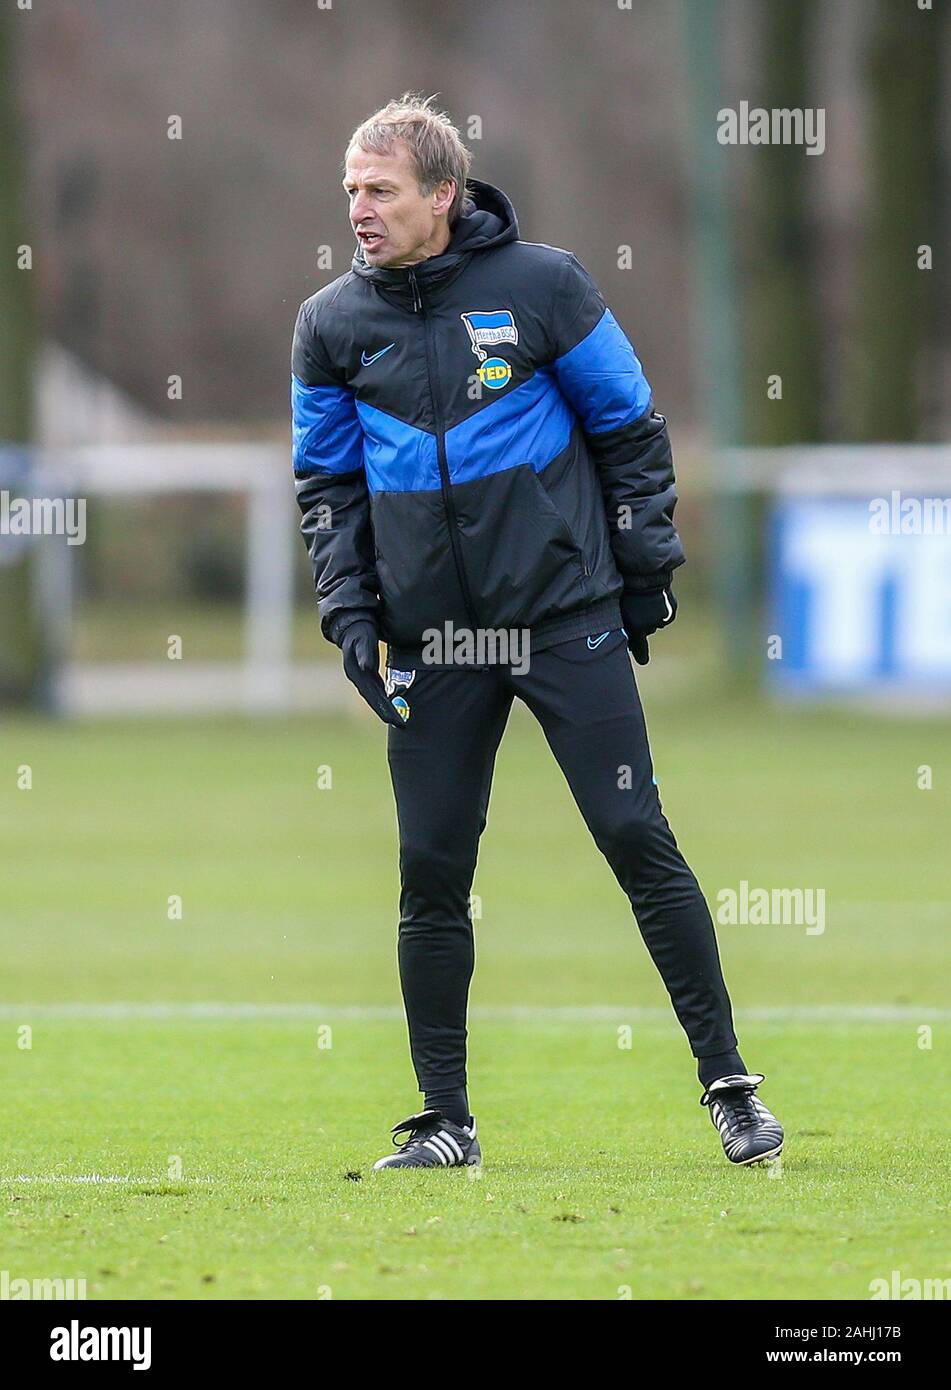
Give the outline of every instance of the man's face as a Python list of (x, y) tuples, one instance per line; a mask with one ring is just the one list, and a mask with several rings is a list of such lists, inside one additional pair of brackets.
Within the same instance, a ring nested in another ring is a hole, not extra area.
[(389, 154), (378, 154), (355, 148), (349, 152), (343, 184), (349, 200), (349, 217), (367, 264), (374, 267), (393, 267), (413, 265), (444, 250), (449, 240), (447, 213), (455, 193), (454, 180), (445, 180), (431, 193), (421, 194), (405, 143), (397, 142)]

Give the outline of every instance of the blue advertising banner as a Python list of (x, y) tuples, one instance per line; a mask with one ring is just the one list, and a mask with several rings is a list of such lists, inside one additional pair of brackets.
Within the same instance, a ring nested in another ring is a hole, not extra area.
[(877, 498), (788, 497), (776, 503), (772, 524), (768, 671), (772, 683), (789, 693), (873, 693), (951, 690), (951, 499), (907, 495), (896, 491)]

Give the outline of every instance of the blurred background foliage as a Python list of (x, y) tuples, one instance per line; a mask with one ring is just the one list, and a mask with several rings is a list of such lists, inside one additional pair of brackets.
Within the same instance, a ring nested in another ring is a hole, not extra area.
[[(22, 119), (20, 140), (4, 143), (7, 177), (25, 177), (22, 214), (34, 254), (38, 325), (168, 422), (284, 428), (289, 335), (299, 300), (349, 266), (352, 246), (338, 169), (348, 135), (361, 117), (409, 84), (438, 93), (474, 151), (474, 174), (504, 187), (515, 203), (524, 237), (570, 247), (588, 264), (644, 356), (659, 399), (679, 426), (703, 424), (695, 351), (687, 150), (690, 139), (685, 47), (690, 41), (690, 10), (678, 3), (557, 0), (436, 6), (414, 0), (317, 8), (311, 0), (167, 0), (159, 7), (114, 0), (49, 0), (28, 15), (6, 14), (7, 51)], [(743, 431), (748, 440), (932, 439), (946, 426), (947, 304), (947, 257), (936, 254), (931, 280), (916, 269), (917, 246), (948, 246), (948, 110), (940, 102), (948, 65), (948, 7), (922, 14), (911, 0), (714, 0), (724, 62), (722, 104), (826, 108), (826, 151), (812, 158), (797, 146), (720, 148), (727, 172), (749, 378)], [(772, 409), (762, 388), (763, 363), (785, 377), (783, 408)], [(168, 374), (183, 377), (183, 400), (166, 399)], [(182, 117), (182, 140), (166, 138), (171, 115)], [(622, 245), (633, 249), (631, 270), (617, 269)], [(330, 270), (315, 266), (319, 247), (331, 248)]]
[[(365, 115), (409, 86), (438, 93), (474, 153), (474, 175), (501, 185), (513, 199), (524, 238), (571, 247), (592, 272), (644, 360), (659, 408), (669, 415), (684, 499), (679, 514), (691, 562), (681, 581), (691, 598), (707, 594), (709, 559), (726, 541), (708, 493), (711, 398), (728, 355), (739, 386), (731, 443), (939, 441), (948, 430), (949, 189), (948, 6), (904, 0), (706, 0), (721, 106), (824, 107), (827, 148), (816, 158), (797, 146), (717, 146), (715, 103), (698, 108), (690, 61), (705, 61), (692, 0), (543, 0), (434, 5), (422, 0), (318, 6), (311, 0), (166, 0), (159, 6), (116, 0), (48, 0), (28, 12), (6, 7), (0, 19), (0, 226), (3, 230), (0, 438), (14, 444), (43, 436), (32, 409), (52, 346), (110, 392), (146, 437), (285, 440), (289, 341), (298, 302), (348, 268), (354, 245), (338, 180), (348, 134)], [(235, 649), (240, 645), (241, 552), (233, 543), (244, 502), (183, 496), (91, 508), (88, 543), (77, 565), (82, 650), (129, 649), (118, 608), (137, 606), (145, 648), (153, 643), (149, 602), (227, 606)], [(738, 333), (720, 352), (703, 331), (692, 172), (703, 159), (717, 159), (727, 193), (726, 248)], [(0, 567), (1, 645), (26, 668), (43, 660), (31, 623), (25, 565)], [(54, 442), (67, 441), (80, 405), (56, 389)], [(96, 403), (86, 410), (77, 443), (107, 437)], [(15, 269), (9, 247), (30, 246), (32, 270)], [(298, 591), (314, 622), (302, 547)], [(767, 399), (766, 374), (783, 377), (782, 401)], [(918, 247), (932, 247), (933, 269), (919, 270)], [(181, 139), (168, 139), (169, 118), (181, 117)], [(169, 377), (181, 377), (181, 399), (169, 399)], [(743, 524), (760, 531), (755, 507)]]

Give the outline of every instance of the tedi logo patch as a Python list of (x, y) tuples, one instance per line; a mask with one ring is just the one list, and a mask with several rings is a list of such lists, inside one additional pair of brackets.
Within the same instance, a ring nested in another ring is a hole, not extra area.
[(75, 1318), (68, 1326), (54, 1327), (51, 1332), (50, 1358), (54, 1361), (117, 1361), (132, 1362), (134, 1370), (148, 1370), (151, 1366), (151, 1327), (105, 1327), (81, 1326)]
[(482, 362), (486, 361), (487, 353), (483, 349), (490, 346), (505, 344), (518, 345), (518, 332), (513, 313), (509, 310), (495, 310), (493, 311), (471, 311), (460, 314), (471, 340), (472, 350)]
[(484, 386), (492, 390), (499, 390), (508, 383), (512, 376), (512, 367), (506, 360), (499, 357), (491, 357), (484, 361), (477, 369), (477, 375)]

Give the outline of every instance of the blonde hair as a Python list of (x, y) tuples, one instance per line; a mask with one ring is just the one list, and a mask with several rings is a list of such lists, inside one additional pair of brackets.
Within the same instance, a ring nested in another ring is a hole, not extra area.
[(448, 211), (448, 224), (451, 228), (463, 213), (475, 207), (466, 191), (466, 182), (471, 166), (471, 155), (448, 115), (433, 106), (434, 96), (424, 98), (420, 92), (406, 92), (364, 120), (350, 137), (344, 164), (354, 148), (380, 154), (390, 154), (396, 141), (403, 141), (407, 146), (420, 190), (424, 194), (432, 193), (443, 179), (455, 180), (456, 192)]

